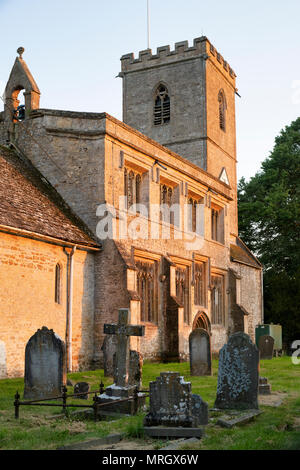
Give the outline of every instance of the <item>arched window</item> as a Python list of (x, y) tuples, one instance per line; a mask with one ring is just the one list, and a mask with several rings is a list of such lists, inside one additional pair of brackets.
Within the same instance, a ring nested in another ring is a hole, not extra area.
[(212, 324), (224, 325), (224, 279), (222, 275), (215, 274), (211, 276), (211, 312)]
[(170, 122), (170, 100), (167, 89), (164, 85), (160, 84), (156, 90), (154, 108), (154, 125), (159, 125)]
[(26, 91), (20, 86), (15, 89), (12, 94), (12, 99), (14, 108), (14, 112), (13, 117), (14, 122), (21, 121), (25, 119), (25, 98), (24, 93), (21, 93), (21, 91)]
[(59, 263), (57, 263), (55, 269), (55, 302), (59, 304), (61, 303), (61, 267)]
[(130, 209), (133, 204), (139, 204), (141, 200), (141, 185), (142, 179), (140, 174), (132, 170), (125, 167), (124, 170), (124, 194), (127, 198), (127, 209)]
[(184, 321), (186, 324), (190, 324), (189, 313), (189, 267), (182, 267), (176, 266), (176, 273), (175, 277), (176, 281), (176, 296), (180, 303), (184, 309)]
[(206, 306), (206, 282), (205, 267), (205, 263), (201, 262), (197, 262), (199, 263), (195, 263), (195, 272), (194, 276), (195, 280), (194, 285), (194, 301), (195, 305), (199, 305)]
[(219, 93), (218, 97), (219, 107), (219, 121), (220, 129), (224, 131), (225, 133), (226, 129), (226, 112), (227, 106), (225, 94), (223, 90), (220, 90)]

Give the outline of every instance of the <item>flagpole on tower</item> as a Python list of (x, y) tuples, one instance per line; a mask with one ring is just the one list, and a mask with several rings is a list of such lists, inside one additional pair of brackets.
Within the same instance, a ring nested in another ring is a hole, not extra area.
[(150, 49), (150, 0), (147, 0), (147, 48)]

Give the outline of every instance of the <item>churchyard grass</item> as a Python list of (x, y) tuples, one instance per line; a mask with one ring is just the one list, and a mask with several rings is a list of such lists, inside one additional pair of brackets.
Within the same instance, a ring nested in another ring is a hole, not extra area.
[[(272, 387), (272, 391), (284, 393), (284, 400), (281, 406), (275, 407), (260, 405), (263, 414), (257, 417), (250, 423), (230, 429), (226, 429), (216, 425), (217, 413), (210, 413), (211, 420), (206, 428), (206, 436), (198, 443), (186, 448), (207, 450), (242, 449), (264, 449), (268, 450), (283, 449), (300, 449), (300, 365), (292, 364), (291, 358), (287, 356), (270, 360), (263, 360), (260, 364), (260, 375), (267, 378)], [(0, 449), (55, 449), (61, 446), (92, 438), (102, 437), (112, 433), (125, 433), (130, 440), (143, 439), (143, 412), (136, 416), (98, 422), (86, 421), (74, 417), (66, 418), (62, 417), (49, 419), (50, 416), (61, 413), (61, 408), (20, 406), (20, 420), (15, 420), (13, 403), (16, 390), (22, 395), (24, 386), (23, 378), (0, 380)], [(148, 389), (150, 381), (155, 379), (163, 371), (177, 371), (192, 383), (192, 392), (200, 394), (203, 399), (209, 403), (209, 409), (213, 407), (216, 396), (218, 361), (213, 359), (213, 376), (199, 377), (190, 377), (189, 363), (181, 363), (161, 364), (145, 362), (143, 369), (143, 388)], [(69, 373), (68, 378), (74, 382), (81, 381), (89, 382), (91, 390), (98, 389), (101, 378), (105, 386), (112, 384), (112, 378), (103, 377), (103, 370), (96, 371)], [(155, 448), (165, 445), (163, 441), (155, 441)], [(72, 399), (72, 403), (82, 404), (84, 401)], [(68, 386), (68, 392), (72, 394), (73, 388)], [(93, 403), (91, 394), (89, 402)]]

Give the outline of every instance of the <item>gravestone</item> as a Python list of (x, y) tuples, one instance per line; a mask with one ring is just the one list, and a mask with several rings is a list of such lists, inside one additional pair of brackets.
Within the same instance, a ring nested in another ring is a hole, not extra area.
[(197, 328), (190, 333), (189, 340), (190, 368), (191, 376), (197, 376), (210, 375), (212, 374), (211, 359), (211, 352), (210, 337), (209, 333), (205, 330), (201, 328)]
[(143, 358), (142, 354), (137, 351), (133, 350), (130, 350), (129, 372), (129, 376), (128, 383), (130, 385), (137, 386), (139, 390), (140, 389), (142, 385), (142, 374), (143, 362)]
[(117, 336), (115, 335), (106, 335), (103, 342), (102, 349), (103, 353), (104, 371), (104, 376), (114, 377), (114, 355), (116, 354), (117, 346)]
[(89, 394), (87, 393), (91, 390), (90, 389), (89, 383), (85, 382), (79, 382), (75, 384), (74, 389), (74, 394), (81, 394), (74, 398), (84, 399), (86, 400), (89, 398)]
[(197, 419), (197, 424), (200, 425), (204, 425), (208, 424), (208, 404), (202, 400), (201, 396), (196, 394), (192, 394), (192, 413)]
[[(185, 437), (201, 437), (202, 431), (196, 428), (201, 424), (208, 424), (208, 407), (207, 403), (203, 402), (200, 396), (191, 394), (191, 383), (184, 381), (184, 378), (177, 372), (162, 372), (156, 381), (150, 382), (150, 410), (144, 420), (144, 430), (146, 434), (155, 437), (164, 436), (182, 436), (181, 432), (182, 428), (191, 428), (190, 434), (183, 433)], [(172, 428), (172, 431), (168, 430), (162, 431), (162, 428)]]
[(260, 359), (271, 359), (273, 358), (274, 350), (274, 338), (268, 335), (262, 335), (264, 336), (260, 336), (258, 346), (260, 354)]
[[(119, 311), (118, 324), (104, 324), (104, 334), (113, 334), (117, 336), (117, 349), (115, 363), (116, 365), (114, 375), (115, 383), (105, 389), (105, 393), (98, 396), (98, 400), (99, 404), (108, 403), (112, 404), (105, 406), (105, 411), (109, 411), (134, 414), (137, 410), (136, 407), (138, 408), (145, 403), (145, 395), (141, 393), (138, 394), (138, 401), (136, 404), (133, 399), (136, 386), (129, 384), (130, 359), (129, 338), (131, 336), (143, 336), (144, 334), (145, 327), (140, 325), (130, 325), (130, 309), (120, 309)], [(132, 399), (121, 403), (117, 403), (117, 401), (126, 398), (130, 398)]]
[[(132, 385), (138, 387), (138, 389), (140, 389), (142, 385), (142, 376), (143, 358), (142, 354), (137, 351), (133, 350), (130, 350), (129, 369), (128, 385)], [(116, 375), (116, 354), (115, 352), (113, 360), (114, 374), (114, 381), (116, 382), (117, 378)]]
[(63, 340), (52, 330), (44, 326), (30, 338), (26, 346), (25, 353), (25, 359), (24, 398), (29, 399), (38, 399), (49, 398), (61, 395), (62, 387), (66, 382), (65, 346)]
[(262, 395), (270, 395), (271, 393), (271, 384), (268, 383), (268, 379), (265, 377), (259, 377), (259, 388), (258, 393)]
[(220, 351), (219, 360), (218, 382), (217, 389), (217, 395), (215, 403), (215, 408), (228, 409), (258, 409), (258, 383), (259, 377), (258, 373), (259, 365), (259, 351), (248, 335), (242, 332), (238, 332), (230, 336), (227, 344), (224, 345)]

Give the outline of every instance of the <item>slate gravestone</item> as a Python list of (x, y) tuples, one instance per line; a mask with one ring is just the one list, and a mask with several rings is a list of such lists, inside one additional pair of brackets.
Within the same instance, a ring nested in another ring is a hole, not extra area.
[(215, 403), (215, 408), (228, 409), (258, 409), (259, 353), (258, 349), (247, 334), (239, 332), (230, 336), (227, 344), (224, 345), (220, 351), (219, 360), (218, 382), (217, 389), (217, 397)]
[(101, 348), (103, 352), (104, 370), (104, 376), (114, 377), (114, 355), (116, 354), (117, 346), (117, 336), (115, 335), (106, 335), (103, 342), (102, 348)]
[(83, 399), (87, 400), (89, 397), (88, 393), (90, 389), (90, 387), (88, 383), (86, 382), (79, 382), (75, 384), (74, 389), (74, 394), (81, 394), (76, 397), (76, 398)]
[[(137, 351), (133, 350), (130, 350), (129, 367), (128, 385), (130, 385), (137, 386), (139, 390), (140, 389), (142, 385), (142, 374), (143, 362), (143, 358), (142, 354)], [(115, 352), (113, 360), (114, 374), (114, 381), (116, 382), (117, 378), (116, 373), (116, 354)]]
[(196, 376), (211, 375), (212, 371), (211, 362), (211, 352), (210, 337), (209, 333), (205, 329), (197, 328), (190, 333), (189, 340), (190, 368), (191, 375)]
[(24, 398), (29, 399), (40, 399), (53, 397), (61, 395), (62, 387), (66, 382), (65, 353), (65, 347), (64, 343), (60, 338), (53, 330), (50, 330), (44, 326), (30, 338), (26, 346), (25, 353), (25, 375)]
[(203, 402), (200, 396), (191, 394), (191, 383), (184, 381), (184, 378), (177, 372), (162, 372), (156, 381), (150, 382), (150, 411), (146, 416), (144, 422), (144, 426), (189, 427), (195, 427), (201, 424), (207, 424), (208, 420), (208, 407), (207, 403)]
[(264, 336), (260, 336), (258, 346), (260, 354), (260, 359), (271, 359), (273, 358), (274, 350), (274, 338), (268, 335), (262, 335)]

